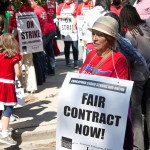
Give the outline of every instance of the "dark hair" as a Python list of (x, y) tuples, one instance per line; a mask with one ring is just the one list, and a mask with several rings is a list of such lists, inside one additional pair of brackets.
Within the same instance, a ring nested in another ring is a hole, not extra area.
[(96, 0), (95, 2), (95, 6), (101, 6), (106, 10), (110, 10), (111, 2), (111, 0)]
[(9, 0), (1, 0), (0, 5), (0, 15), (3, 15), (5, 18), (5, 12), (6, 12), (8, 8), (10, 3)]
[(116, 6), (116, 7), (121, 5), (121, 0), (113, 0), (113, 1), (112, 5)]
[(4, 15), (0, 15), (0, 28), (1, 26), (0, 35), (2, 31), (3, 33), (5, 29), (5, 20), (3, 16)]
[(123, 7), (128, 4), (131, 4), (129, 0), (122, 0), (122, 3)]
[(120, 17), (121, 27), (121, 34), (124, 36), (127, 29), (129, 29), (130, 32), (133, 37), (136, 38), (136, 34), (138, 33), (142, 36), (144, 35), (142, 31), (139, 26), (140, 24), (145, 23), (145, 21), (141, 19), (137, 11), (136, 12), (136, 8), (130, 5), (125, 5), (122, 9), (119, 16)]
[(119, 26), (118, 31), (119, 34), (121, 30), (121, 25), (119, 16), (116, 14), (112, 12), (108, 12), (110, 13), (107, 13), (103, 16), (109, 16), (113, 18), (117, 21)]
[(31, 7), (31, 4), (30, 0), (22, 0), (23, 4), (27, 6)]

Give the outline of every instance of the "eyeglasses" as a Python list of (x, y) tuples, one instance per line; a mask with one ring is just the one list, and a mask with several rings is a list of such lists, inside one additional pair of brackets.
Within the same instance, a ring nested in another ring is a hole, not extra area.
[(105, 35), (103, 33), (97, 32), (98, 33), (92, 32), (92, 36), (96, 36), (95, 35), (99, 37), (105, 37)]

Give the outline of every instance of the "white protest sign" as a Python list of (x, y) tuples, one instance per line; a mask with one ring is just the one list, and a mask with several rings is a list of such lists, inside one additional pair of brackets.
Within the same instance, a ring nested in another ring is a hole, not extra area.
[(68, 150), (66, 149), (74, 150), (123, 150), (123, 145), (125, 133), (129, 103), (133, 82), (131, 81), (115, 79), (116, 78), (105, 77), (92, 75), (73, 73), (68, 73), (65, 79), (60, 92), (58, 106), (57, 120), (56, 141), (56, 150)]
[(17, 27), (19, 39), (20, 50), (21, 54), (33, 53), (43, 51), (43, 46), (42, 35), (40, 26), (39, 21), (35, 13), (33, 12), (25, 12), (21, 13), (16, 13)]
[(74, 17), (72, 14), (72, 10), (73, 11), (70, 7), (70, 9), (64, 9), (61, 11), (61, 15), (67, 15), (68, 17), (67, 19), (63, 20), (60, 21), (60, 32), (62, 36), (63, 34), (63, 38), (61, 38), (65, 41), (77, 41), (77, 32), (76, 30), (73, 34), (72, 29), (72, 28), (74, 21), (75, 18)]
[(24, 93), (24, 89), (22, 88), (20, 88), (20, 82), (16, 77), (15, 81), (15, 85), (17, 100), (17, 105), (13, 108), (17, 108), (25, 106), (25, 100)]
[(77, 25), (78, 29), (77, 27), (78, 31), (78, 40), (79, 46), (84, 46), (83, 39), (82, 31), (82, 27), (84, 22), (84, 16), (82, 15), (77, 15)]

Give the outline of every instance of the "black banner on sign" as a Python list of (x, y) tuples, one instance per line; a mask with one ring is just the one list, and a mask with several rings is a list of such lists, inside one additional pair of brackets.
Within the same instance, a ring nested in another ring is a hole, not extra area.
[(61, 146), (71, 150), (72, 148), (72, 139), (64, 137), (62, 137), (62, 141)]
[(126, 88), (127, 87), (113, 84), (110, 84), (102, 82), (95, 81), (82, 79), (75, 78), (71, 78), (69, 83), (71, 84), (75, 84), (79, 85), (92, 87), (97, 88), (103, 89), (116, 92), (122, 93), (126, 93)]
[(17, 18), (22, 20), (23, 19), (27, 19), (36, 18), (36, 16), (32, 15), (22, 15), (24, 16), (20, 16)]

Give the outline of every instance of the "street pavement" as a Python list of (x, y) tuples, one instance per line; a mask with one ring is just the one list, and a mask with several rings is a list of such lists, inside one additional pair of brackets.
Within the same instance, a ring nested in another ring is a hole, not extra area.
[[(19, 108), (14, 109), (13, 114), (17, 115), (19, 117), (16, 121), (10, 122), (10, 130), (13, 138), (17, 141), (17, 145), (15, 146), (11, 146), (4, 144), (0, 143), (0, 150), (6, 149), (7, 150), (17, 150), (21, 149), (38, 150), (55, 150), (56, 142), (56, 131), (57, 117), (58, 99), (59, 93), (63, 82), (68, 71), (69, 72), (78, 72), (79, 70), (73, 68), (73, 62), (71, 66), (70, 67), (66, 66), (65, 61), (65, 59), (63, 51), (64, 46), (62, 41), (57, 41), (58, 43), (59, 48), (61, 52), (59, 56), (56, 57), (56, 72), (55, 76), (46, 76), (46, 82), (42, 85), (38, 86), (38, 90), (37, 92), (33, 94), (25, 93), (25, 99), (28, 100), (25, 107)], [(82, 51), (80, 47), (79, 54), (79, 66), (83, 65), (82, 64)], [(73, 61), (73, 54), (71, 52), (70, 57), (72, 61)]]

